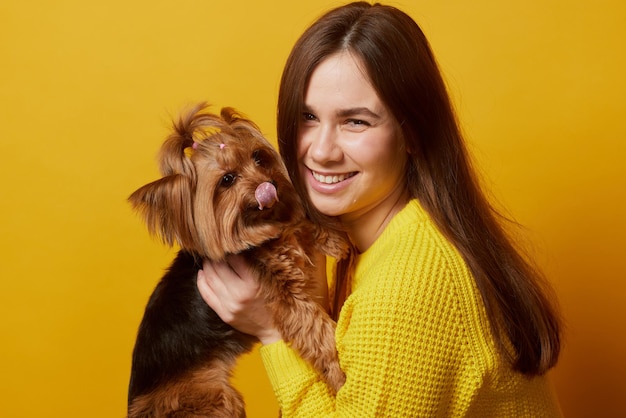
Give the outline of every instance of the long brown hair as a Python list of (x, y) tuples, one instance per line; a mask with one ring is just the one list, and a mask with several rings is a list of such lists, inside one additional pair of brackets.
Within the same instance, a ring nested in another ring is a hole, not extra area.
[[(280, 85), (277, 124), (280, 152), (312, 219), (336, 228), (336, 221), (319, 213), (309, 200), (298, 168), (297, 155), (297, 137), (308, 80), (318, 64), (337, 51), (347, 50), (360, 58), (378, 95), (400, 124), (409, 154), (407, 184), (412, 197), (417, 198), (443, 233), (461, 253), (472, 272), (483, 299), (493, 330), (502, 352), (519, 372), (529, 375), (542, 374), (556, 364), (560, 349), (560, 321), (557, 311), (548, 295), (550, 291), (542, 275), (513, 244), (500, 223), (501, 217), (494, 209), (481, 190), (470, 160), (446, 87), (427, 39), (415, 21), (403, 12), (393, 7), (363, 2), (355, 2), (330, 11), (314, 23), (297, 41), (287, 61)], [(515, 352), (506, 349), (510, 342)]]

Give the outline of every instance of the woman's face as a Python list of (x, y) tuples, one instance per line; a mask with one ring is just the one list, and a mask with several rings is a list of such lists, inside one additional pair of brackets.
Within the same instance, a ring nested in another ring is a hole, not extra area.
[(340, 217), (343, 222), (357, 222), (361, 219), (375, 220), (376, 214), (390, 213), (406, 191), (406, 173), (407, 155), (399, 127), (395, 119), (380, 99), (355, 57), (346, 51), (332, 55), (320, 63), (312, 73), (305, 95), (305, 109), (300, 121), (298, 135), (298, 158), (300, 172), (312, 202), (319, 211), (326, 215)]

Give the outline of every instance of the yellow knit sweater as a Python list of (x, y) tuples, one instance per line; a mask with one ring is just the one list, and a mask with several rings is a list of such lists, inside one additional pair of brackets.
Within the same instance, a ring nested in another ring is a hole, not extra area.
[(438, 230), (415, 199), (395, 216), (376, 242), (359, 257), (350, 295), (341, 310), (336, 331), (336, 343), (341, 365), (347, 377), (344, 387), (334, 397), (316, 372), (282, 341), (261, 348), (261, 355), (284, 417), (432, 417), (465, 416), (488, 417), (561, 417), (559, 406), (545, 377), (528, 378), (512, 371), (507, 362), (498, 355), (482, 301), (471, 274), (460, 255)]

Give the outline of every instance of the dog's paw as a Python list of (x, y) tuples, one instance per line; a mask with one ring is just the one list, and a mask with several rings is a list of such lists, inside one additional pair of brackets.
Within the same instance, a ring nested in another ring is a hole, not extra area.
[(332, 388), (336, 394), (345, 383), (346, 379), (345, 375), (339, 366), (339, 362), (331, 362), (328, 366), (324, 373), (324, 377), (329, 386)]
[(329, 256), (339, 259), (343, 259), (347, 257), (350, 251), (351, 247), (349, 239), (346, 233), (331, 230), (319, 230), (318, 233), (317, 241), (320, 251)]

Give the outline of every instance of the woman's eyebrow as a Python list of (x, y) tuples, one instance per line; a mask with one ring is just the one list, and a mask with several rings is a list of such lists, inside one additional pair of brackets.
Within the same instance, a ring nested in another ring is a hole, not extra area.
[(379, 118), (381, 116), (366, 107), (355, 107), (353, 108), (341, 109), (336, 112), (337, 116), (342, 117), (352, 116), (357, 115), (363, 115), (375, 118)]
[[(360, 115), (368, 116), (374, 118), (381, 118), (381, 116), (373, 111), (367, 107), (351, 107), (353, 108), (340, 109), (335, 112), (338, 117), (347, 117), (351, 116)], [(313, 109), (306, 105), (303, 105), (303, 112), (306, 113), (317, 114)]]

